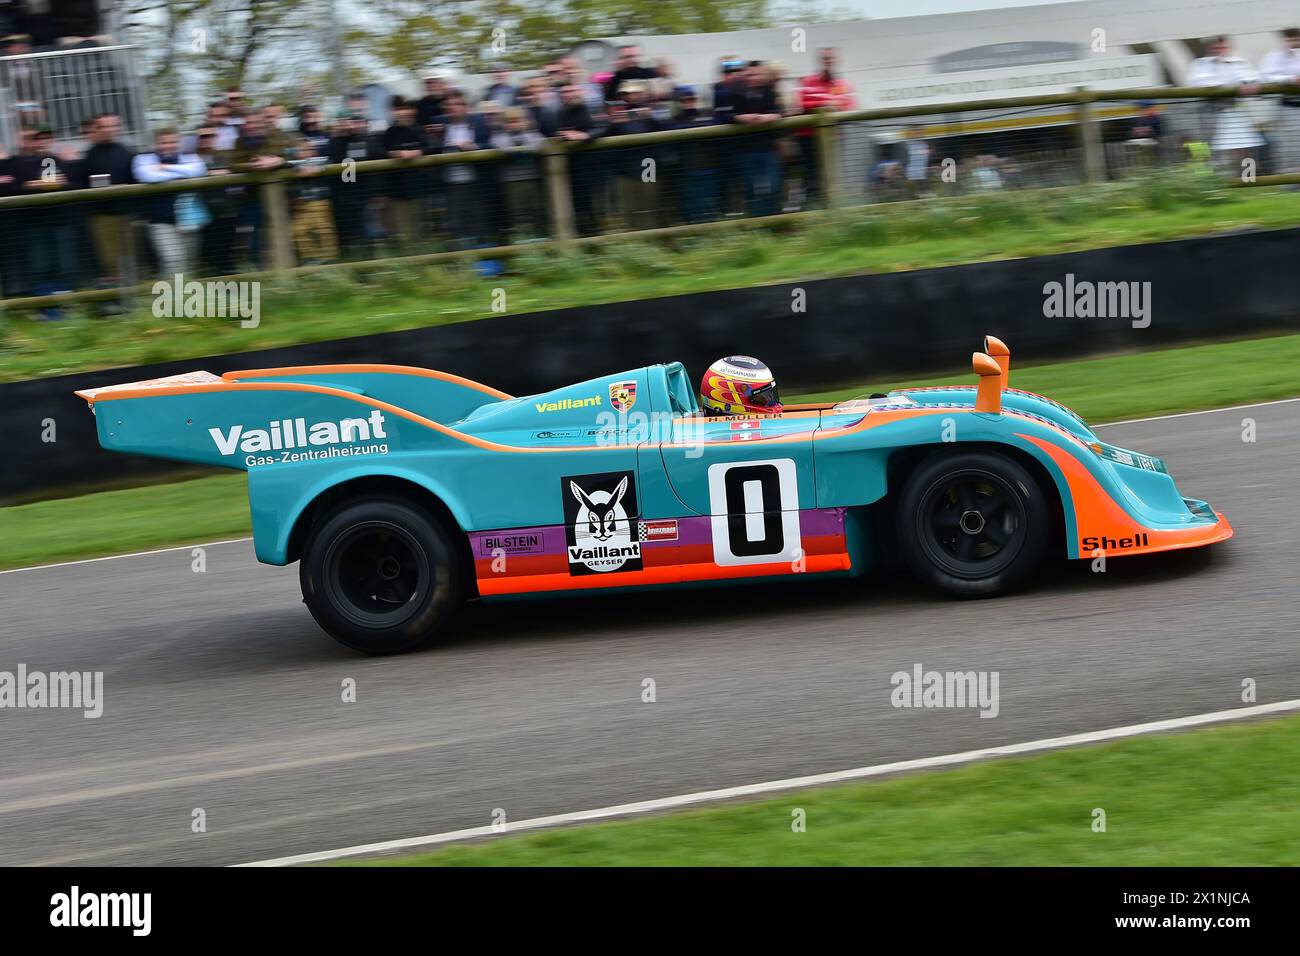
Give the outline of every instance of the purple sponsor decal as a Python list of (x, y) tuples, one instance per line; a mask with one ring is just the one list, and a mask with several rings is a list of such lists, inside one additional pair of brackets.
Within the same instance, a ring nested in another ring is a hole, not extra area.
[[(479, 558), (492, 558), (498, 554), (563, 554), (566, 550), (565, 525), (553, 525), (477, 532), (470, 533), (473, 553)], [(643, 548), (669, 547), (710, 544), (712, 540), (711, 518), (707, 516), (692, 516), (673, 519), (645, 519), (646, 525), (665, 526), (675, 521), (677, 535), (673, 538), (659, 537), (649, 533), (640, 541)], [(808, 509), (800, 511), (800, 530), (804, 538), (844, 534), (844, 508)]]

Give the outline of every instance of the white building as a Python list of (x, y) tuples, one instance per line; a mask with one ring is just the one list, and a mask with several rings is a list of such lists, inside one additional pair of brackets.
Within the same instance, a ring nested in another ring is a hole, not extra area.
[[(1254, 63), (1279, 44), (1277, 30), (1300, 25), (1300, 3), (1290, 0), (1078, 0), (1069, 2), (900, 18), (861, 20), (713, 34), (622, 37), (604, 41), (637, 43), (649, 58), (667, 57), (674, 62), (681, 82), (706, 85), (716, 78), (718, 59), (730, 55), (773, 62), (794, 78), (814, 72), (817, 48), (828, 45), (840, 49), (843, 74), (856, 86), (863, 107), (975, 98), (962, 92), (963, 81), (1003, 78), (985, 87), (984, 97), (1066, 91), (1078, 85), (1143, 87), (1142, 77), (1180, 85), (1203, 37), (1223, 33), (1233, 38), (1237, 53)], [(1098, 70), (1095, 60), (1120, 58), (1147, 53), (1155, 60), (1150, 70), (1138, 69), (1126, 76)]]

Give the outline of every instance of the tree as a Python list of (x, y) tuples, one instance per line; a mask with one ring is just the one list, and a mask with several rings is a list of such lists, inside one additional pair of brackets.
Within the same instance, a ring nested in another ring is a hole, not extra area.
[(151, 111), (177, 118), (194, 117), (204, 103), (229, 86), (247, 87), (256, 92), (294, 88), (313, 78), (327, 78), (333, 65), (328, 54), (331, 34), (320, 26), (329, 22), (330, 0), (135, 0), (117, 12), (127, 41), (137, 48), (137, 64)]
[(501, 66), (517, 69), (537, 68), (584, 40), (616, 36), (719, 32), (768, 26), (768, 0), (479, 0), (378, 0), (368, 4), (348, 35), (349, 45), (383, 64), (415, 75), (433, 66), (477, 74)]

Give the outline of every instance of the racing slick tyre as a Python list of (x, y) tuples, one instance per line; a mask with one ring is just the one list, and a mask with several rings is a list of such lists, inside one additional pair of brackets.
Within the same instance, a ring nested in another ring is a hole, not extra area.
[(343, 645), (368, 654), (391, 654), (410, 650), (434, 641), (463, 602), (465, 572), (442, 521), (415, 503), (395, 497), (378, 497), (344, 502), (318, 520), (310, 530), (300, 563), (300, 580), (304, 601), (318, 624)]
[(902, 557), (918, 578), (951, 595), (967, 598), (988, 597), (1002, 594), (1025, 582), (1038, 568), (1045, 554), (1050, 528), (1049, 512), (1042, 489), (1024, 467), (1009, 457), (994, 452), (972, 451), (935, 454), (918, 465), (902, 490), (896, 514), (897, 539)]

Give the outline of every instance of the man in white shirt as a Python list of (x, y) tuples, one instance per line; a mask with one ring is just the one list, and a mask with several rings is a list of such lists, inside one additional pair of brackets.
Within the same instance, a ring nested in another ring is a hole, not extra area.
[(907, 139), (904, 145), (905, 153), (905, 175), (916, 196), (928, 193), (928, 182), (931, 146), (924, 138), (924, 129), (918, 124), (912, 124), (907, 131)]
[[(197, 245), (198, 231), (186, 217), (186, 211), (202, 200), (193, 194), (165, 193), (160, 195), (147, 197), (144, 202), (149, 222), (148, 231), (161, 267), (161, 274), (168, 277), (185, 272)], [(204, 177), (207, 166), (197, 155), (181, 152), (181, 137), (175, 129), (166, 128), (156, 131), (153, 152), (140, 154), (134, 157), (132, 170), (137, 183), (163, 183), (181, 179)]]
[[(1204, 44), (1208, 55), (1194, 60), (1188, 71), (1188, 85), (1203, 87), (1232, 87), (1246, 97), (1258, 92), (1258, 76), (1249, 62), (1230, 53), (1230, 44), (1226, 35), (1207, 39)], [(1207, 101), (1213, 109), (1215, 124), (1211, 148), (1218, 160), (1234, 165), (1257, 152), (1264, 142), (1249, 111), (1232, 99), (1215, 99)]]
[[(1300, 169), (1300, 93), (1281, 97), (1274, 124), (1275, 153), (1278, 157), (1278, 172), (1288, 172)], [(1300, 84), (1300, 28), (1289, 28), (1281, 32), (1283, 43), (1281, 48), (1266, 54), (1260, 64), (1260, 74), (1264, 83)]]

